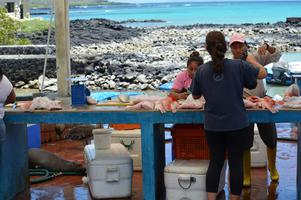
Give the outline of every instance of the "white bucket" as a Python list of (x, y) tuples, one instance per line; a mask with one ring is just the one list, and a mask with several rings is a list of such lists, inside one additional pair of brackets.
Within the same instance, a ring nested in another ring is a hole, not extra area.
[(94, 138), (95, 149), (101, 150), (102, 149), (109, 149), (111, 144), (111, 137), (112, 129), (95, 129), (92, 131)]

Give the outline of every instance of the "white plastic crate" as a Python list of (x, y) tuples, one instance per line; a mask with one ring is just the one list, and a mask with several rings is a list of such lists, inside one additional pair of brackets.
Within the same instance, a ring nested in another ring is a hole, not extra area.
[(133, 160), (134, 170), (138, 170), (138, 171), (142, 170), (141, 149), (141, 129), (135, 129), (133, 130), (113, 130), (112, 133), (112, 143), (120, 143), (124, 145), (130, 153), (131, 156)]
[(84, 153), (87, 166), (87, 170), (88, 182), (92, 196), (95, 198), (103, 199), (104, 198), (123, 198), (131, 196), (132, 181), (133, 171), (133, 163), (129, 153), (123, 145), (119, 144), (112, 144), (110, 150), (103, 150), (105, 151), (99, 150), (95, 151), (95, 146), (93, 144), (85, 146)]
[[(166, 200), (207, 200), (206, 185), (206, 174), (209, 164), (209, 160), (174, 160), (172, 163), (165, 167), (164, 174), (164, 179), (166, 190)], [(220, 178), (220, 182), (218, 192), (219, 194), (223, 190), (225, 183), (226, 161), (222, 170)]]

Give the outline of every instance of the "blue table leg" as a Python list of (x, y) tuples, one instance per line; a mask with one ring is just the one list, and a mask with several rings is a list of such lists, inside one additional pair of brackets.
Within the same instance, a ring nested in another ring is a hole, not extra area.
[(297, 200), (301, 200), (301, 123), (298, 123), (298, 138), (297, 155)]
[(164, 176), (165, 156), (165, 145), (164, 141), (165, 137), (164, 132), (164, 124), (158, 124), (147, 123), (141, 124), (142, 136), (142, 159), (143, 181), (143, 194), (145, 200), (157, 200), (165, 198)]
[[(17, 195), (22, 192), (29, 189), (28, 159), (27, 138), (27, 125), (6, 124), (6, 135), (4, 143), (0, 143), (0, 200), (8, 200), (13, 199)], [(29, 199), (29, 196), (22, 196), (22, 199)]]

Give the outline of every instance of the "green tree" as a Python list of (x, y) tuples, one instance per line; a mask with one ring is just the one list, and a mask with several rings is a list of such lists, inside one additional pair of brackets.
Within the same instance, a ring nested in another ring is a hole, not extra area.
[(5, 8), (1, 8), (0, 6), (0, 45), (4, 45), (23, 44), (28, 44), (31, 42), (26, 39), (22, 39), (16, 38), (16, 34), (19, 29), (21, 25), (21, 23), (7, 15), (7, 12)]

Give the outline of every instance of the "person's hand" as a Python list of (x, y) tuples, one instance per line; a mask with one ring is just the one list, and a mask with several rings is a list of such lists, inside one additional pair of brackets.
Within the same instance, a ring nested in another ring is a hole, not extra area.
[(268, 48), (266, 44), (264, 44), (258, 48), (257, 53), (260, 55), (265, 55), (268, 49), (266, 48)]
[(177, 106), (178, 108), (178, 103), (175, 101), (170, 97), (166, 97), (166, 98), (160, 100), (155, 103), (155, 108), (153, 109), (160, 111), (162, 113), (164, 113), (168, 111), (176, 112)]
[(189, 93), (188, 92), (184, 92), (182, 93), (178, 93), (178, 94), (177, 98), (180, 99), (186, 99), (189, 95)]
[(263, 68), (264, 68), (261, 64), (257, 62), (255, 57), (252, 55), (248, 55), (246, 59), (246, 61), (256, 67)]
[(245, 98), (247, 99), (245, 100), (247, 100), (253, 103), (256, 103), (260, 101), (260, 98), (256, 96), (249, 96)]
[(247, 55), (246, 59), (244, 60), (252, 64), (254, 64), (256, 62), (256, 58), (255, 60), (254, 56), (250, 55)]

